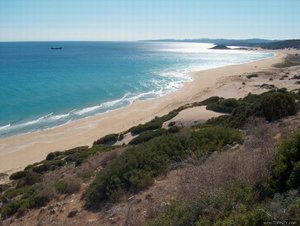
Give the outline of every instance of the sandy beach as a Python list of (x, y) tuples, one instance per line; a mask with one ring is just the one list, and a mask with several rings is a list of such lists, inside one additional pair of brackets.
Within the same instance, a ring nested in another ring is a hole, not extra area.
[[(174, 109), (187, 103), (199, 101), (214, 95), (225, 97), (238, 97), (246, 95), (249, 92), (262, 92), (263, 89), (254, 85), (241, 87), (243, 78), (239, 77), (244, 74), (268, 70), (273, 65), (282, 61), (287, 52), (277, 51), (274, 57), (255, 62), (239, 65), (229, 66), (203, 71), (190, 73), (194, 78), (193, 82), (185, 83), (181, 89), (175, 92), (159, 98), (151, 100), (134, 102), (132, 105), (110, 112), (75, 121), (65, 125), (41, 131), (4, 138), (0, 139), (0, 172), (11, 173), (22, 169), (27, 165), (44, 159), (49, 152), (57, 151), (61, 151), (79, 146), (90, 145), (96, 140), (101, 137), (108, 134), (122, 132), (133, 126), (149, 121), (154, 117), (163, 115)], [(201, 111), (204, 120), (208, 118), (208, 113), (202, 113), (206, 110), (201, 109), (198, 120), (201, 120)], [(258, 79), (250, 82), (255, 82), (259, 85), (262, 81)]]

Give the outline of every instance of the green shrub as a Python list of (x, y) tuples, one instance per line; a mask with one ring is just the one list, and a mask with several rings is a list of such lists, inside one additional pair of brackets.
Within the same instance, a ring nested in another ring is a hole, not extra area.
[(169, 123), (168, 126), (169, 127), (175, 126), (176, 123), (173, 121)]
[(87, 207), (99, 207), (107, 201), (113, 201), (117, 200), (119, 195), (128, 192), (136, 192), (147, 187), (153, 180), (153, 178), (164, 172), (171, 163), (181, 161), (190, 155), (191, 151), (197, 152), (199, 155), (203, 155), (213, 151), (217, 150), (228, 143), (239, 142), (241, 141), (241, 136), (239, 132), (229, 128), (223, 128), (202, 128), (197, 131), (193, 132), (190, 138), (173, 134), (166, 134), (155, 138), (141, 145), (129, 149), (125, 152), (117, 159), (113, 161), (103, 170), (98, 174), (93, 182), (86, 191), (84, 195)]
[(55, 183), (49, 183), (49, 189), (40, 183), (42, 176), (42, 174), (48, 171), (56, 169), (63, 166), (68, 163), (74, 163), (77, 165), (85, 161), (90, 156), (99, 152), (105, 152), (113, 149), (113, 147), (101, 145), (97, 145), (91, 148), (85, 147), (79, 147), (62, 152), (55, 152), (48, 154), (46, 160), (27, 166), (24, 171), (17, 172), (11, 175), (11, 179), (16, 180), (16, 185), (14, 188), (5, 190), (0, 197), (3, 206), (1, 208), (1, 218), (4, 219), (15, 214), (21, 215), (29, 209), (32, 208), (38, 208), (45, 205), (48, 202), (55, 196), (56, 192), (63, 194), (72, 194), (80, 189), (81, 181), (74, 178), (66, 178), (62, 181), (59, 181)]
[(73, 148), (65, 151), (63, 152), (60, 153), (64, 156), (66, 156), (79, 152), (88, 151), (89, 149), (89, 147), (87, 146), (81, 146), (79, 147)]
[(169, 134), (170, 133), (178, 133), (180, 131), (180, 127), (179, 127), (175, 125), (174, 125), (172, 126), (168, 129)]
[(257, 78), (258, 76), (258, 74), (252, 74), (245, 76), (249, 79), (253, 78)]
[(30, 171), (26, 171), (26, 176), (22, 178), (17, 181), (17, 187), (21, 187), (29, 185), (32, 185), (37, 183), (40, 182), (41, 178), (42, 177), (38, 174), (34, 172)]
[(6, 203), (7, 203), (11, 200), (17, 197), (18, 196), (23, 195), (30, 192), (30, 188), (31, 189), (33, 188), (30, 186), (22, 186), (24, 187), (16, 188), (12, 188), (5, 191), (4, 194), (1, 195), (1, 202)]
[(228, 125), (233, 128), (239, 128), (243, 126), (246, 123), (247, 119), (253, 115), (253, 111), (252, 106), (248, 105), (241, 105), (233, 110), (232, 114), (230, 116), (228, 121)]
[(164, 135), (154, 139), (140, 146), (129, 149), (118, 158), (110, 163), (107, 167), (98, 174), (93, 182), (86, 191), (85, 194), (86, 205), (90, 207), (99, 207), (104, 202), (109, 200), (114, 201), (118, 198), (119, 194), (130, 191), (131, 192), (135, 192), (144, 188), (151, 184), (154, 177), (158, 175), (165, 170), (172, 160), (174, 162), (185, 155), (184, 149), (184, 140), (174, 135)]
[[(174, 203), (167, 212), (167, 213), (163, 214), (158, 217), (154, 219), (150, 219), (143, 225), (146, 226), (171, 226), (175, 225), (178, 226), (195, 225), (201, 211), (199, 207), (196, 205), (190, 204), (192, 205), (185, 205), (181, 203)], [(205, 226), (209, 225), (210, 224), (206, 224)]]
[(250, 104), (257, 104), (259, 101), (260, 103), (260, 101), (262, 97), (262, 95), (252, 94), (253, 93), (248, 93), (248, 95), (241, 99), (239, 100), (243, 102), (243, 103)]
[(228, 98), (230, 99), (220, 99), (219, 101), (208, 104), (206, 108), (207, 110), (211, 110), (216, 112), (225, 113), (231, 113), (234, 109), (240, 105), (239, 101), (233, 98)]
[[(231, 226), (235, 225), (248, 226), (259, 226), (264, 225), (264, 222), (266, 222), (268, 218), (267, 213), (265, 212), (260, 208), (256, 208), (252, 210), (247, 210), (243, 208), (241, 208), (237, 211), (232, 211), (232, 213), (228, 216), (223, 219), (219, 219), (216, 223), (210, 225), (221, 226)], [(197, 226), (202, 224), (200, 224), (198, 222)]]
[(33, 171), (37, 173), (41, 173), (40, 174), (45, 172), (49, 170), (49, 166), (44, 164), (43, 164), (36, 166), (32, 168), (32, 172)]
[(16, 213), (19, 209), (21, 205), (21, 200), (14, 200), (12, 201), (8, 204), (4, 206), (1, 210), (1, 218), (4, 219), (5, 219), (9, 217)]
[(56, 190), (61, 194), (66, 194), (68, 190), (68, 186), (66, 182), (63, 180), (62, 180), (55, 182), (55, 183), (54, 185)]
[(109, 145), (113, 145), (119, 140), (119, 136), (121, 135), (118, 134), (111, 134), (107, 135), (94, 142), (94, 145), (100, 145), (98, 144)]
[(66, 179), (58, 181), (54, 183), (54, 186), (57, 192), (61, 194), (72, 194), (78, 191), (80, 188), (81, 181), (79, 179), (70, 177), (67, 177)]
[(223, 127), (204, 127), (196, 130), (197, 131), (192, 132), (191, 136), (188, 141), (188, 145), (190, 149), (199, 154), (202, 155), (218, 150), (225, 146), (227, 144), (231, 144), (234, 142), (240, 143), (243, 141), (242, 136), (239, 132), (239, 131), (229, 128)]
[(298, 65), (298, 64), (291, 61), (287, 59), (285, 59), (284, 62), (275, 64), (274, 66), (278, 68), (285, 68), (294, 66)]
[[(228, 115), (222, 115), (218, 117), (214, 117), (208, 120), (207, 121), (205, 124), (206, 125), (212, 126), (216, 126), (229, 127), (229, 122), (230, 116)], [(196, 127), (198, 127), (197, 125)]]
[(268, 199), (261, 207), (263, 208), (264, 212), (268, 213), (269, 217), (266, 219), (276, 221), (280, 221), (284, 220), (293, 222), (293, 225), (300, 225), (300, 200), (299, 191), (295, 190), (288, 190), (290, 191), (280, 194), (276, 193), (272, 199)]
[(294, 189), (299, 188), (299, 181), (300, 149), (300, 130), (298, 130), (289, 138), (283, 141), (279, 148), (277, 152), (275, 162), (272, 171), (272, 184), (274, 191), (284, 192), (289, 189)]
[(262, 101), (260, 105), (257, 113), (262, 115), (263, 116), (269, 121), (274, 121), (282, 118), (286, 116), (294, 115), (297, 111), (297, 106), (294, 98), (291, 94), (287, 93), (276, 92), (272, 92), (265, 95), (263, 95)]
[(203, 105), (207, 105), (219, 102), (220, 100), (224, 100), (224, 98), (221, 98), (217, 96), (214, 96), (210, 97), (200, 103)]
[(81, 164), (88, 158), (89, 154), (87, 151), (82, 151), (84, 152), (79, 151), (81, 152), (76, 152), (67, 156), (65, 159), (66, 162), (74, 162), (75, 164), (75, 166), (77, 166)]
[(175, 117), (178, 113), (179, 111), (177, 110), (175, 110), (168, 113), (168, 114), (161, 117), (156, 117), (152, 120), (151, 121), (144, 124), (141, 124), (137, 126), (132, 128), (128, 131), (126, 132), (131, 132), (133, 136), (134, 135), (137, 135), (143, 132), (151, 130), (156, 130), (161, 128), (163, 123), (170, 120)]
[(159, 130), (151, 131), (147, 131), (142, 133), (133, 139), (129, 142), (129, 145), (135, 145), (139, 144), (144, 143), (156, 137), (163, 135), (163, 134), (167, 132), (166, 131), (165, 129), (157, 129)]
[[(269, 121), (273, 121), (287, 116), (294, 115), (297, 111), (297, 105), (295, 101), (295, 94), (289, 93), (284, 89), (280, 89), (276, 91), (271, 91), (258, 95), (253, 94), (249, 93), (245, 98), (233, 101), (235, 99), (227, 99), (218, 101), (207, 106), (207, 109), (212, 110), (219, 112), (223, 112), (232, 113), (228, 116), (220, 116), (220, 117), (208, 120), (207, 124), (214, 125), (218, 125), (227, 126), (235, 128), (239, 128), (243, 126), (246, 122), (249, 117), (264, 117)], [(225, 105), (224, 102), (229, 102)]]
[(36, 185), (32, 186), (28, 186), (16, 189), (12, 189), (5, 192), (4, 196), (1, 197), (1, 201), (2, 200), (4, 205), (1, 209), (1, 218), (4, 219), (13, 215), (14, 214), (18, 213), (18, 215), (20, 215), (24, 213), (27, 209), (32, 208), (37, 208), (42, 206), (46, 204), (49, 200), (39, 195), (40, 187)]
[(200, 226), (219, 225), (261, 225), (262, 222), (266, 214), (262, 212), (257, 208), (253, 207), (252, 201), (253, 195), (251, 188), (246, 185), (239, 185), (231, 184), (219, 194), (212, 196), (201, 194), (197, 200), (193, 199), (193, 200), (180, 201), (173, 203), (168, 211), (154, 219), (150, 219), (144, 224), (147, 226), (156, 226), (175, 225), (179, 226), (194, 225)]
[(51, 160), (55, 158), (57, 156), (52, 152), (48, 154), (46, 158), (46, 160)]
[(24, 171), (19, 171), (17, 172), (16, 172), (10, 175), (9, 179), (12, 180), (17, 180), (26, 176), (26, 172)]
[(17, 182), (17, 187), (21, 187), (26, 185), (30, 185), (34, 184), (40, 180), (39, 174), (38, 176), (35, 172), (29, 171), (20, 171), (11, 175), (10, 178), (12, 180), (16, 180)]

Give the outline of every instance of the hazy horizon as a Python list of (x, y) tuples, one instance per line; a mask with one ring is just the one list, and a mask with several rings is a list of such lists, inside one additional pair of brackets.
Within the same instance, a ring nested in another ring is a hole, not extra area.
[(228, 40), (245, 40), (258, 39), (274, 41), (289, 40), (291, 40), (300, 39), (300, 38), (290, 39), (273, 39), (259, 38), (253, 37), (255, 38), (243, 38), (239, 39), (233, 38), (203, 38), (199, 37), (201, 38), (184, 38), (180, 39), (172, 38), (150, 39), (140, 40), (4, 40), (0, 40), (0, 42), (4, 43), (7, 42), (140, 42), (155, 41), (174, 40), (176, 41), (193, 40), (209, 39), (213, 40), (221, 39)]
[(247, 0), (243, 1), (233, 0), (224, 1), (212, 0), (208, 1), (190, 0), (185, 1), (173, 0), (154, 0), (150, 1), (140, 0), (131, 0), (127, 1), (117, 0), (110, 1), (96, 0), (79, 0), (75, 2), (70, 0), (57, 0), (47, 1), (29, 0), (25, 1), (13, 0), (8, 1), (0, 0), (0, 41), (129, 41), (149, 40), (158, 39), (198, 39), (202, 37), (232, 39), (247, 39), (251, 38), (274, 39), (296, 39), (300, 37), (300, 28), (297, 24), (300, 20), (300, 0)]

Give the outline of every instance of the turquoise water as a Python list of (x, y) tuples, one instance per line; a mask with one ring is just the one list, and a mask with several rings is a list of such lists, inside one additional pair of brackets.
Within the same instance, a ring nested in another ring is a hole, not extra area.
[[(245, 63), (269, 57), (272, 54), (256, 52), (256, 53), (237, 50), (209, 50), (210, 44), (180, 43), (123, 42), (12, 42), (10, 43), (0, 43), (0, 136), (8, 136), (20, 133), (30, 132), (64, 124), (71, 121), (119, 108), (128, 105), (136, 100), (143, 100), (158, 97), (174, 91), (181, 87), (183, 83), (191, 81), (187, 73), (191, 71), (218, 67), (228, 65)], [(62, 47), (62, 50), (51, 50), (51, 47)]]

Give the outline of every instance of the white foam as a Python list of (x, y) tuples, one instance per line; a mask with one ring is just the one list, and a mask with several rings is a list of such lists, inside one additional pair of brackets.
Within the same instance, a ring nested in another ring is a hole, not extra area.
[(75, 111), (74, 114), (78, 115), (82, 115), (96, 110), (97, 109), (98, 109), (103, 105), (96, 105), (98, 106), (88, 107), (81, 110)]
[(51, 119), (53, 120), (57, 120), (68, 117), (69, 115), (70, 117), (70, 113), (66, 113), (68, 114), (56, 115), (52, 116)]
[(75, 111), (74, 114), (79, 116), (87, 114), (93, 112), (97, 110), (99, 110), (107, 108), (112, 107), (117, 104), (122, 102), (122, 101), (126, 100), (126, 99), (129, 95), (129, 93), (127, 93), (121, 98), (116, 100), (105, 102), (99, 105), (89, 107), (79, 110)]
[(11, 127), (11, 124), (7, 124), (7, 125), (0, 127), (0, 130), (5, 130)]
[(53, 115), (53, 111), (52, 113), (46, 115), (39, 118), (35, 120), (30, 121), (23, 123), (11, 126), (14, 127), (23, 127), (35, 124), (45, 119), (49, 118)]

